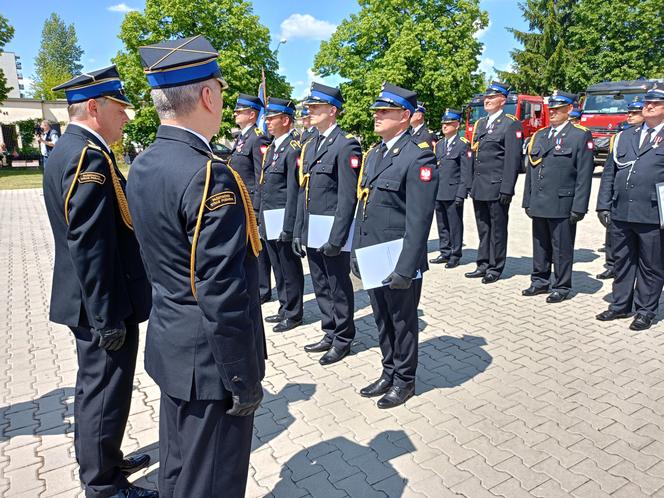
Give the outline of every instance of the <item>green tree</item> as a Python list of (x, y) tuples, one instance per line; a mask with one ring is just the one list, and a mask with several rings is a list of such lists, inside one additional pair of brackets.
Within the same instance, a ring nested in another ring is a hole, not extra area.
[[(4, 47), (14, 36), (14, 28), (9, 23), (8, 19), (1, 15), (0, 16), (0, 51), (1, 53)], [(9, 91), (14, 87), (8, 87), (6, 79), (2, 70), (0, 68), (0, 103), (7, 98)]]
[(544, 95), (557, 88), (562, 89), (568, 88), (566, 76), (566, 68), (571, 63), (573, 56), (567, 41), (568, 31), (574, 23), (573, 9), (578, 0), (528, 0), (524, 3), (518, 3), (524, 18), (528, 23), (529, 31), (522, 31), (512, 28), (507, 28), (524, 47), (520, 49), (514, 49), (511, 53), (513, 62), (511, 71), (498, 71), (498, 76), (520, 92), (540, 95)]
[(45, 99), (64, 98), (64, 92), (54, 92), (50, 89), (65, 81), (81, 71), (82, 67), (80, 61), (83, 51), (78, 44), (76, 32), (73, 23), (67, 26), (64, 22), (55, 12), (44, 22), (40, 49), (35, 59), (34, 98)]
[(477, 72), (482, 45), (474, 36), (478, 30), (487, 26), (488, 15), (480, 9), (478, 0), (359, 0), (360, 11), (343, 20), (329, 41), (322, 42), (314, 62), (314, 71), (323, 76), (338, 75), (346, 80), (341, 86), (346, 103), (340, 122), (343, 127), (363, 137), (364, 143), (374, 141), (372, 114), (368, 108), (379, 93), (382, 83), (386, 81), (416, 91), (420, 100), (426, 103), (432, 126), (438, 129), (444, 107), (461, 107), (482, 84), (483, 74)]
[(225, 104), (220, 134), (228, 135), (233, 126), (232, 109), (239, 93), (256, 94), (261, 80), (261, 68), (264, 68), (268, 94), (281, 97), (289, 97), (292, 89), (283, 77), (277, 74), (278, 62), (270, 47), (270, 31), (260, 23), (259, 19), (253, 12), (250, 2), (243, 0), (147, 0), (143, 12), (134, 11), (127, 14), (123, 22), (119, 36), (125, 47), (114, 60), (123, 79), (126, 92), (138, 110), (134, 119), (126, 128), (127, 138), (138, 143), (147, 144), (154, 140), (158, 121), (150, 98), (148, 85), (141, 66), (138, 51), (140, 46), (165, 40), (193, 36), (199, 34), (205, 36), (220, 53), (219, 62), (224, 77), (231, 87), (224, 94)]

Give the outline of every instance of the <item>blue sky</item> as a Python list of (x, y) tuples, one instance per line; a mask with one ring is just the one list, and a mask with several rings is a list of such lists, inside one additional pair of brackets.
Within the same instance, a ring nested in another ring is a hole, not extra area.
[[(129, 9), (143, 9), (145, 0), (58, 0), (54, 3), (42, 3), (38, 4), (16, 0), (0, 0), (0, 11), (16, 29), (14, 39), (4, 48), (21, 56), (24, 78), (30, 78), (34, 73), (34, 59), (38, 51), (43, 23), (54, 9), (66, 23), (74, 23), (81, 47), (85, 50), (82, 60), (85, 69), (89, 70), (105, 66), (122, 46), (117, 36), (124, 14)], [(303, 97), (314, 76), (310, 69), (321, 40), (327, 38), (337, 24), (349, 14), (359, 9), (356, 0), (343, 0), (307, 2), (286, 0), (277, 3), (272, 0), (254, 0), (254, 11), (269, 29), (272, 35), (272, 49), (276, 48), (280, 39), (287, 38), (287, 42), (279, 47), (278, 57), (282, 73), (294, 87), (294, 98)], [(525, 25), (515, 0), (481, 0), (482, 8), (489, 12), (490, 27), (478, 36), (485, 45), (480, 68), (490, 72), (494, 66), (499, 69), (505, 69), (511, 61), (509, 53), (516, 45), (512, 35), (505, 30), (509, 26), (525, 29)]]

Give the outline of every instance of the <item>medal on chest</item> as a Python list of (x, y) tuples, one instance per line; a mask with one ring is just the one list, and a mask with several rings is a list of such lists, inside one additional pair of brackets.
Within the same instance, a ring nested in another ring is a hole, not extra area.
[(236, 152), (241, 153), (244, 145), (244, 140), (239, 140), (236, 146)]
[(660, 144), (662, 141), (662, 137), (660, 136), (656, 136), (654, 142), (653, 146), (651, 147), (654, 149), (658, 148)]
[(279, 153), (275, 151), (274, 155), (273, 153), (272, 161), (271, 165), (273, 169), (276, 169), (276, 165), (278, 157), (279, 157)]
[(562, 138), (556, 138), (555, 143), (555, 150), (560, 151), (562, 147)]

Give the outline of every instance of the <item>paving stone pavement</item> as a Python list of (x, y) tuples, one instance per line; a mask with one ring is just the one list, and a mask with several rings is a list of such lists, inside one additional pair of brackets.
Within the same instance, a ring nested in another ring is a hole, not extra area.
[[(425, 276), (420, 319), (420, 344), (417, 395), (402, 407), (388, 411), (377, 410), (374, 400), (362, 399), (356, 392), (379, 375), (380, 354), (367, 294), (356, 287), (356, 323), (358, 332), (352, 355), (339, 364), (324, 368), (301, 347), (320, 337), (318, 312), (308, 275), (306, 279), (305, 326), (283, 334), (267, 333), (269, 353), (264, 403), (257, 412), (247, 496), (304, 497), (549, 497), (664, 496), (664, 324), (658, 322), (649, 332), (630, 332), (627, 321), (607, 324), (594, 320), (594, 314), (606, 308), (611, 285), (592, 278), (602, 270), (603, 254), (595, 251), (603, 242), (603, 230), (592, 212), (578, 227), (573, 300), (547, 306), (544, 296), (522, 298), (519, 291), (529, 285), (531, 243), (529, 222), (516, 198), (511, 209), (509, 257), (503, 279), (489, 287), (462, 277), (473, 266), (477, 238), (470, 202), (466, 207), (466, 245), (462, 266), (449, 271), (436, 264)], [(51, 238), (40, 190), (0, 191), (0, 495), (8, 497), (81, 497), (73, 451), (73, 390), (76, 368), (74, 341), (67, 328), (47, 322), (53, 258)], [(155, 463), (137, 476), (139, 484), (155, 486), (158, 463), (157, 437), (159, 390), (145, 372), (140, 354), (124, 451), (149, 451)], [(275, 302), (264, 305), (264, 316), (276, 312)], [(429, 247), (435, 255), (436, 235), (433, 227)], [(516, 190), (523, 191), (523, 175)]]

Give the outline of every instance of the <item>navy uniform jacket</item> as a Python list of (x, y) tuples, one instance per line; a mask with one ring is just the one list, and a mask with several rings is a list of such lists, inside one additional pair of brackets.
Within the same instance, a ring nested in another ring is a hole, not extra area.
[(72, 123), (58, 141), (49, 158), (49, 164), (44, 173), (44, 199), (55, 242), (55, 255), (53, 281), (50, 309), (50, 320), (70, 327), (85, 326), (100, 329), (117, 327), (122, 321), (137, 323), (147, 320), (151, 304), (150, 287), (128, 214), (123, 218), (119, 205), (125, 204), (124, 197), (125, 179), (117, 168), (113, 157), (105, 152), (101, 143), (93, 134)]
[(436, 144), (435, 152), (439, 177), (436, 198), (437, 201), (453, 201), (457, 198), (465, 199), (472, 180), (472, 158), (470, 152), (469, 141), (463, 137), (455, 136), (450, 147), (447, 147), (447, 142), (444, 138)]
[(267, 240), (263, 211), (275, 209), (285, 209), (283, 231), (288, 233), (293, 234), (297, 210), (297, 204), (299, 192), (298, 166), (300, 153), (300, 144), (289, 134), (276, 150), (273, 142), (267, 149), (262, 167), (261, 186), (261, 221), (260, 228), (262, 240)]
[(403, 248), (394, 272), (406, 277), (414, 278), (419, 270), (423, 272), (428, 269), (427, 258), (427, 241), (433, 217), (434, 205), (438, 182), (438, 173), (434, 154), (426, 143), (416, 144), (409, 132), (405, 132), (383, 158), (380, 153), (380, 147), (376, 146), (367, 153), (363, 166), (358, 190), (359, 204), (357, 212), (353, 242), (353, 249), (404, 238)]
[(238, 136), (230, 160), (230, 164), (241, 176), (248, 190), (253, 202), (254, 210), (258, 212), (260, 205), (260, 191), (258, 184), (261, 172), (261, 167), (264, 153), (270, 141), (265, 135), (262, 130), (256, 127), (252, 127), (244, 133)]
[(316, 127), (311, 127), (311, 131), (310, 129), (304, 129), (301, 135), (300, 142), (303, 145), (308, 141), (311, 139), (314, 139), (318, 137), (319, 133)]
[(472, 147), (474, 152), (473, 177), (471, 192), (473, 199), (480, 201), (493, 201), (498, 200), (500, 194), (514, 195), (514, 189), (522, 159), (522, 128), (520, 123), (513, 115), (503, 113), (492, 122), (492, 128), (487, 128), (487, 117), (482, 117), (475, 123), (472, 142)]
[[(184, 129), (160, 125), (155, 143), (137, 157), (132, 166), (127, 192), (130, 209), (153, 289), (153, 308), (149, 318), (145, 355), (145, 369), (167, 395), (184, 400), (218, 400), (227, 398), (235, 391), (252, 387), (264, 377), (265, 343), (259, 299), (257, 258), (249, 247), (247, 224), (253, 214), (251, 206), (245, 208), (238, 183), (229, 167), (215, 160), (211, 163), (209, 185), (204, 197), (210, 150), (202, 140)], [(195, 241), (193, 281), (191, 281), (192, 247)]]
[(434, 134), (427, 128), (425, 124), (419, 128), (417, 132), (414, 132), (411, 126), (410, 132), (413, 139), (417, 144), (424, 142), (426, 142), (432, 149), (436, 140)]
[(522, 207), (528, 209), (531, 216), (546, 218), (568, 218), (571, 212), (586, 213), (588, 208), (594, 167), (592, 137), (590, 131), (580, 126), (567, 123), (556, 137), (549, 139), (550, 126), (535, 132), (528, 147), (528, 163)]
[(317, 140), (310, 140), (302, 147), (301, 162), (300, 191), (296, 224), (294, 236), (306, 243), (308, 231), (308, 214), (335, 216), (328, 243), (342, 248), (348, 237), (356, 206), (357, 179), (361, 163), (362, 155), (359, 143), (351, 134), (345, 134), (337, 125), (325, 140), (321, 147), (317, 148)]
[(597, 210), (611, 210), (612, 219), (625, 222), (651, 224), (659, 224), (656, 184), (664, 181), (664, 127), (643, 151), (639, 153), (639, 144), (642, 125), (619, 133), (614, 140), (612, 150), (604, 166), (597, 203)]

